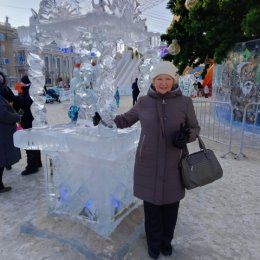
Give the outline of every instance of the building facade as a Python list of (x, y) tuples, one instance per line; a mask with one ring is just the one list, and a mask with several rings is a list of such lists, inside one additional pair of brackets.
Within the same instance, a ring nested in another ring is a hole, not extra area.
[[(0, 69), (7, 77), (7, 83), (10, 87), (14, 87), (15, 83), (20, 80), (23, 75), (27, 74), (29, 67), (26, 60), (27, 48), (26, 46), (22, 45), (18, 38), (18, 36), (15, 28), (12, 28), (8, 21), (7, 17), (5, 23), (0, 23)], [(73, 48), (59, 48), (54, 42), (49, 45), (44, 47), (42, 53), (42, 58), (44, 62), (45, 66), (45, 72), (46, 82), (47, 86), (52, 86), (57, 84), (58, 78), (62, 78), (64, 84), (68, 85), (71, 79), (74, 66), (74, 61), (77, 56), (74, 52)]]
[[(45, 71), (46, 85), (48, 86), (52, 86), (57, 84), (58, 78), (62, 78), (63, 82), (68, 86), (71, 79), (74, 66), (74, 61), (77, 56), (74, 52), (73, 48), (59, 48), (54, 42), (49, 45), (44, 47), (41, 55), (44, 62), (45, 67)], [(15, 67), (16, 75), (18, 80), (25, 74), (27, 73), (29, 67), (26, 60), (27, 47), (22, 45), (18, 39), (14, 39), (14, 47)]]
[(11, 27), (11, 26), (8, 21), (8, 17), (6, 17), (6, 19), (5, 23), (0, 23), (0, 71), (2, 71), (7, 77), (8, 84), (15, 80), (16, 76), (16, 73), (14, 65), (14, 55), (13, 42), (16, 37), (17, 39), (17, 34), (15, 29)]
[[(23, 75), (27, 74), (29, 67), (26, 58), (27, 51), (27, 46), (24, 46), (19, 40), (17, 32), (15, 28), (12, 28), (8, 21), (7, 17), (5, 23), (0, 23), (0, 70), (4, 72), (7, 77), (7, 82), (10, 87), (14, 87), (15, 83), (20, 80)], [(53, 42), (43, 48), (41, 55), (45, 65), (45, 70), (44, 72), (47, 86), (53, 86), (58, 84), (59, 79), (62, 79), (63, 83), (68, 86), (72, 77), (75, 60), (78, 60), (78, 54), (75, 53), (72, 47), (68, 48), (60, 48)], [(130, 52), (131, 54), (129, 58), (134, 64), (133, 59), (140, 59), (141, 55), (136, 48), (131, 48), (127, 46), (122, 42), (117, 42), (117, 51), (121, 55), (127, 56)], [(129, 65), (132, 76), (127, 78), (128, 80), (121, 79), (121, 84), (125, 85), (126, 92), (132, 92), (130, 87), (135, 78), (139, 76), (137, 70), (139, 62), (135, 64)], [(160, 42), (160, 34), (151, 34), (150, 39), (150, 46), (153, 47), (159, 46)], [(117, 68), (119, 70), (124, 66), (120, 61), (121, 67)], [(127, 63), (128, 63), (128, 59), (123, 59)]]

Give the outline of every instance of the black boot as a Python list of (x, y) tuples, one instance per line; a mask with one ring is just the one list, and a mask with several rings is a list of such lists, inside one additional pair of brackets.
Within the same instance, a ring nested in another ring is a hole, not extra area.
[(160, 252), (149, 247), (148, 248), (148, 252), (149, 256), (153, 259), (158, 259)]
[(20, 174), (24, 176), (36, 173), (38, 172), (39, 165), (41, 160), (40, 153), (40, 151), (38, 150), (26, 150), (27, 158), (27, 165), (25, 169), (25, 170)]
[(171, 244), (166, 244), (168, 245), (162, 245), (161, 252), (164, 256), (171, 256), (172, 254), (172, 248)]
[(21, 175), (24, 176), (37, 173), (38, 172), (38, 168), (26, 168), (25, 170), (21, 172)]
[(36, 150), (34, 151), (35, 157), (36, 162), (37, 160), (37, 167), (40, 168), (42, 167), (41, 154), (40, 150)]
[(4, 187), (3, 184), (1, 188), (0, 186), (0, 193), (4, 193), (9, 191), (13, 188), (9, 187)]

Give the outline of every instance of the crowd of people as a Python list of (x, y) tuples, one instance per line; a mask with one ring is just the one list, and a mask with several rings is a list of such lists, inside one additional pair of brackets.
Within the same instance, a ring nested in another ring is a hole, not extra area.
[[(13, 139), (13, 135), (17, 129), (31, 129), (34, 118), (31, 111), (31, 106), (33, 102), (29, 92), (31, 85), (28, 75), (24, 75), (19, 82), (15, 83), (15, 90), (18, 92), (16, 96), (11, 89), (7, 86), (5, 74), (0, 71), (0, 193), (11, 191), (11, 187), (6, 187), (3, 183), (3, 175), (5, 170), (11, 170), (13, 164), (17, 163), (21, 158), (20, 150), (14, 146)], [(37, 173), (42, 166), (41, 155), (40, 150), (26, 150), (27, 164), (25, 168), (20, 174), (24, 176)], [(52, 89), (48, 89), (44, 86), (45, 95), (49, 95), (55, 100), (60, 103), (59, 95)], [(65, 88), (61, 77), (58, 79), (58, 86), (61, 88)]]
[[(3, 174), (5, 169), (10, 170), (13, 164), (17, 163), (21, 158), (21, 154), (19, 149), (14, 146), (13, 139), (13, 135), (16, 130), (19, 122), (19, 126), (23, 129), (27, 129), (32, 128), (32, 123), (34, 119), (31, 110), (31, 106), (33, 102), (29, 94), (31, 83), (27, 75), (23, 76), (20, 83), (21, 89), (21, 93), (15, 96), (11, 89), (7, 86), (6, 81), (6, 76), (0, 71), (0, 139), (0, 193), (11, 191), (11, 187), (6, 187), (3, 183)], [(27, 162), (26, 168), (20, 174), (24, 176), (32, 174), (38, 172), (39, 168), (42, 167), (41, 154), (39, 150), (26, 150)]]

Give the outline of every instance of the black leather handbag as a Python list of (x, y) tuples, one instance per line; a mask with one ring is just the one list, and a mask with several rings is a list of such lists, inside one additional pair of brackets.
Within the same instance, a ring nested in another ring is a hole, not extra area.
[(189, 190), (198, 187), (211, 183), (218, 179), (220, 179), (223, 175), (223, 171), (221, 166), (213, 151), (206, 148), (201, 138), (198, 135), (199, 146), (201, 150), (195, 153), (189, 154), (187, 147), (184, 151), (185, 156), (181, 160), (181, 171), (184, 187)]

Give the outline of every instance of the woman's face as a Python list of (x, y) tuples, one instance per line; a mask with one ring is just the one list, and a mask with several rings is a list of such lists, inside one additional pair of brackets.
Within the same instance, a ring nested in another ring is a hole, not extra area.
[(160, 74), (153, 80), (153, 84), (157, 92), (161, 94), (164, 94), (170, 91), (171, 91), (172, 88), (175, 82), (175, 80), (170, 76), (166, 74)]

